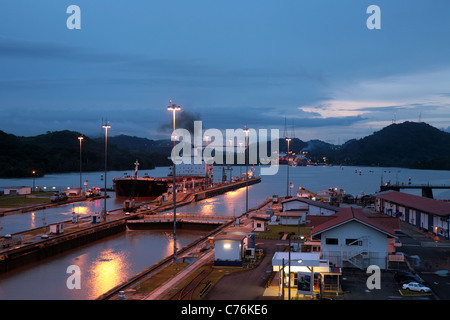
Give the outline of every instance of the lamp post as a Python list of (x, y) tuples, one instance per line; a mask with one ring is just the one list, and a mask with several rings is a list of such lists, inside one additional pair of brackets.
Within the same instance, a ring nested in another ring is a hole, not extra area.
[[(173, 242), (174, 244), (173, 249), (174, 261), (176, 269), (177, 269), (177, 255), (176, 232), (176, 190), (177, 192), (176, 183), (176, 162), (175, 155), (173, 155), (173, 160), (172, 158), (173, 164), (173, 186), (172, 190), (173, 196), (173, 208), (174, 222), (173, 226), (174, 230), (173, 235)], [(168, 108), (169, 111), (172, 111), (173, 115), (173, 132), (172, 137), (173, 141), (173, 145), (175, 148), (176, 142), (176, 138), (175, 134), (176, 126), (176, 116), (175, 118), (176, 111), (180, 111), (182, 107), (175, 105), (177, 104), (171, 104)], [(170, 99), (170, 103), (172, 102)]]
[(289, 302), (291, 299), (291, 239), (289, 235), (289, 241), (288, 265), (288, 271), (289, 275), (288, 279), (288, 296)]
[(105, 175), (104, 198), (104, 205), (103, 214), (104, 220), (106, 223), (106, 219), (107, 211), (106, 206), (107, 190), (106, 192), (107, 184), (107, 137), (108, 129), (111, 128), (108, 121), (107, 120), (103, 126), (102, 126), (105, 130)]
[(287, 162), (288, 160), (287, 167), (287, 188), (286, 197), (290, 196), (289, 195), (289, 165), (290, 167), (289, 159), (290, 161), (289, 156), (290, 152), (289, 151), (289, 145), (291, 140), (290, 138), (286, 138), (288, 149), (287, 156), (288, 158)]
[(248, 164), (249, 158), (248, 160), (249, 153), (248, 155), (249, 149), (249, 143), (248, 138), (249, 130), (246, 126), (244, 130), (244, 131), (246, 135), (246, 156), (245, 154), (246, 162), (245, 160), (246, 164), (246, 213), (248, 213)]
[(84, 138), (82, 134), (81, 136), (78, 137), (80, 144), (80, 185), (79, 183), (80, 191), (80, 196), (81, 196), (83, 192), (82, 191), (82, 142)]
[[(242, 153), (242, 144), (244, 143), (240, 142), (239, 141), (239, 145), (240, 147), (239, 152)], [(240, 174), (239, 179), (243, 178), (242, 177), (242, 171), (241, 173), (242, 169), (240, 164), (239, 166), (240, 170)]]
[(32, 171), (33, 179), (33, 188), (32, 192), (36, 191), (35, 190), (35, 181), (36, 171), (34, 170)]
[[(210, 170), (209, 163), (207, 163), (211, 161), (206, 161), (207, 174), (206, 181), (206, 189), (209, 188), (210, 182)], [(205, 135), (204, 139), (206, 143), (205, 144), (205, 151), (208, 146), (209, 138), (211, 138), (207, 135)]]

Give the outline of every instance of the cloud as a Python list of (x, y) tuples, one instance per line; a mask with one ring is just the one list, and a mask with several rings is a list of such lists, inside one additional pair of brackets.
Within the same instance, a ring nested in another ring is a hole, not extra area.
[(302, 118), (294, 120), (297, 127), (308, 128), (332, 127), (343, 127), (350, 126), (358, 122), (366, 120), (366, 118), (359, 115), (357, 116), (338, 117), (318, 118)]
[(41, 60), (53, 61), (55, 60), (60, 61), (60, 60), (72, 62), (83, 62), (100, 63), (121, 61), (128, 58), (128, 55), (120, 54), (116, 53), (99, 51), (94, 48), (83, 48), (59, 43), (51, 42), (35, 41), (25, 40), (0, 36), (0, 57), (14, 59), (32, 59), (32, 61)]
[[(182, 128), (188, 130), (192, 135), (194, 132), (194, 121), (200, 121), (201, 117), (199, 113), (197, 113), (181, 110), (181, 112), (176, 113), (176, 128)], [(165, 123), (159, 126), (162, 131), (171, 132), (173, 131), (173, 123), (172, 121), (169, 123)]]

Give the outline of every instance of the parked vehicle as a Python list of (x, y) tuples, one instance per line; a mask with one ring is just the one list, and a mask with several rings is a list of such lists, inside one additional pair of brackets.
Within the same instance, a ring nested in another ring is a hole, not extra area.
[(68, 197), (66, 193), (64, 192), (57, 192), (50, 198), (51, 202), (55, 202), (64, 201), (68, 200)]
[(419, 292), (423, 293), (427, 292), (431, 292), (431, 289), (419, 283), (415, 282), (411, 282), (409, 283), (403, 284), (402, 288), (407, 290)]
[(86, 193), (86, 197), (89, 198), (99, 196), (101, 195), (101, 189), (98, 187), (93, 187), (89, 189)]
[(425, 281), (416, 274), (410, 273), (412, 272), (403, 271), (399, 271), (394, 274), (394, 278), (398, 283), (403, 284), (414, 282), (424, 285), (425, 283)]

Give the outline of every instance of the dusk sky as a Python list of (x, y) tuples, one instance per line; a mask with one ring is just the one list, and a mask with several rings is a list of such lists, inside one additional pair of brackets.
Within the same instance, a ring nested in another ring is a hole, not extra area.
[[(35, 135), (58, 130), (73, 130), (92, 136), (102, 136), (102, 118), (110, 121), (112, 135), (124, 134), (155, 139), (168, 138), (170, 133), (162, 127), (171, 123), (171, 114), (167, 109), (170, 100), (182, 107), (183, 113), (176, 116), (202, 120), (204, 129), (278, 128), (283, 136), (286, 116), (289, 133), (295, 128), (295, 137), (305, 140), (319, 139), (336, 144), (368, 135), (395, 121), (423, 121), (441, 129), (450, 127), (450, 0), (399, 1), (359, 0), (227, 0), (133, 0), (129, 1), (81, 0), (0, 0), (0, 130), (20, 136)], [(370, 16), (366, 11), (371, 4), (381, 8), (381, 29), (369, 29), (365, 23)], [(81, 10), (81, 29), (68, 29), (66, 22), (71, 15), (65, 12), (70, 5), (77, 5)]]

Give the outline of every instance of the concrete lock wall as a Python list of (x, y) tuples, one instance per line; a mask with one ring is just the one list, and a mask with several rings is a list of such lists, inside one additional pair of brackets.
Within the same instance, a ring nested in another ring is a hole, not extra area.
[(25, 245), (19, 248), (7, 251), (0, 258), (0, 274), (11, 270), (69, 250), (77, 247), (126, 230), (126, 221), (124, 220), (98, 226), (93, 228), (65, 235), (61, 235), (53, 237), (47, 240), (38, 241), (34, 244)]

